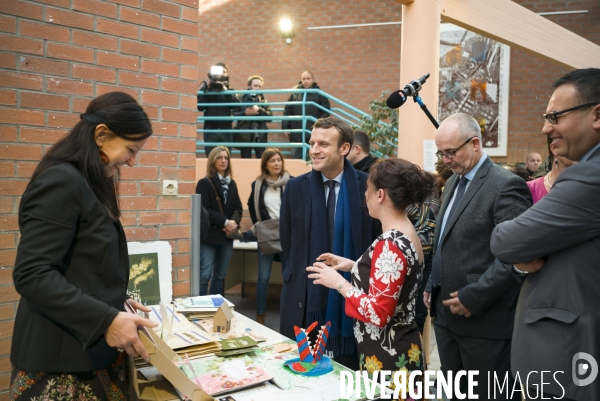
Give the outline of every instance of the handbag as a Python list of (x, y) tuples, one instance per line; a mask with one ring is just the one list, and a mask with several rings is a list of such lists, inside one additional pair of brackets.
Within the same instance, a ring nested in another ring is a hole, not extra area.
[[(252, 228), (256, 235), (259, 249), (264, 254), (274, 254), (282, 252), (279, 234), (279, 218), (260, 221), (260, 212), (258, 202), (256, 202), (255, 205), (256, 214), (258, 221), (254, 224)], [(255, 191), (260, 191), (258, 182), (255, 187)]]
[[(225, 214), (222, 206), (221, 199), (221, 198), (213, 182), (209, 178), (208, 180), (211, 185), (213, 188), (220, 211), (224, 216)], [(239, 227), (238, 228), (234, 233), (230, 234), (226, 234), (226, 237), (233, 240), (240, 240), (244, 237), (243, 236)]]
[(271, 219), (263, 221), (258, 221), (253, 227), (256, 234), (258, 246), (262, 254), (274, 254), (282, 252), (279, 234), (279, 219)]

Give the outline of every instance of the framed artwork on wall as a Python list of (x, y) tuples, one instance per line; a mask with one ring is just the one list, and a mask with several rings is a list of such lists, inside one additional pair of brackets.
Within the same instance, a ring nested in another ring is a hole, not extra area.
[(439, 104), (438, 117), (440, 121), (455, 113), (465, 113), (474, 117), (481, 127), (484, 151), (490, 156), (507, 156), (509, 79), (510, 69), (510, 47), (501, 43), (449, 23), (442, 23), (440, 30), (440, 41)]
[(130, 266), (130, 274), (128, 286), (128, 295), (132, 298), (146, 305), (156, 305), (160, 302), (166, 305), (172, 302), (172, 263), (171, 246), (167, 241), (145, 242), (128, 242), (128, 250)]

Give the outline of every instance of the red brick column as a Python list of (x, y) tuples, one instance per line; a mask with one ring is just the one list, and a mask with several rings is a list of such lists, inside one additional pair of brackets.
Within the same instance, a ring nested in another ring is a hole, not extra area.
[[(189, 294), (190, 208), (190, 195), (195, 190), (195, 131), (197, 78), (198, 0), (116, 0), (108, 1), (86, 0), (60, 0), (26, 1), (12, 0), (0, 2), (0, 400), (8, 399), (10, 361), (9, 356), (13, 322), (19, 297), (12, 284), (12, 273), (18, 240), (17, 212), (20, 198), (35, 167), (46, 150), (73, 126), (92, 98), (110, 91), (120, 90), (132, 95), (141, 103), (153, 122), (154, 133), (139, 157), (136, 168), (122, 168), (120, 199), (128, 241), (168, 240), (173, 248), (173, 277), (174, 297)], [(161, 196), (164, 179), (179, 181), (179, 197)]]

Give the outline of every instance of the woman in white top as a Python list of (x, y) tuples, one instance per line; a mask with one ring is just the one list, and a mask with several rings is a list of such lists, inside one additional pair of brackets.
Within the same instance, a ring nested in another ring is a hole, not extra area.
[[(281, 198), (286, 185), (290, 177), (289, 173), (284, 169), (284, 159), (282, 154), (279, 149), (268, 148), (263, 154), (261, 160), (261, 173), (252, 184), (252, 191), (248, 201), (249, 211), (253, 225), (258, 221), (263, 221), (271, 219), (279, 219), (280, 214)], [(270, 254), (265, 254), (261, 253), (260, 249), (257, 249), (259, 270), (256, 291), (257, 322), (264, 324), (268, 283), (270, 278), (272, 264), (274, 260), (279, 259), (282, 265), (282, 269), (285, 269), (285, 260), (282, 253)]]

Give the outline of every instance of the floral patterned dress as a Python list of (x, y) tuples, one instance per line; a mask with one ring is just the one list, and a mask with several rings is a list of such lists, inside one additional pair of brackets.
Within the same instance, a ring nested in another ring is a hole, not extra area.
[(28, 372), (13, 366), (9, 400), (48, 401), (60, 400), (65, 401), (129, 401), (132, 389), (130, 385), (127, 353), (121, 352), (116, 360), (110, 368), (86, 372), (64, 373)]
[(424, 364), (420, 334), (414, 319), (415, 302), (422, 276), (423, 265), (419, 260), (413, 243), (401, 232), (393, 229), (381, 234), (356, 262), (351, 270), (353, 287), (348, 291), (345, 306), (346, 314), (355, 319), (354, 332), (358, 347), (360, 370), (366, 370), (371, 374), (377, 370), (389, 370), (393, 372), (405, 369), (407, 376), (414, 370), (424, 370)]

